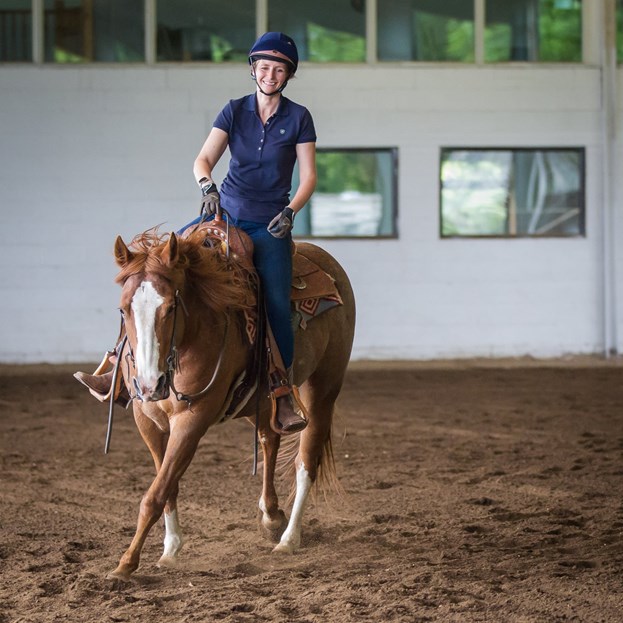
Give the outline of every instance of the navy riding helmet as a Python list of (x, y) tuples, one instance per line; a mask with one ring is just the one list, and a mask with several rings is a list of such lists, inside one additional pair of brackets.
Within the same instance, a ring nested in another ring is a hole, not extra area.
[[(294, 75), (298, 67), (299, 60), (297, 47), (293, 39), (281, 32), (267, 32), (258, 38), (249, 52), (248, 62), (251, 66), (257, 60), (263, 59), (282, 62), (288, 65), (291, 70), (290, 76)], [(279, 90), (280, 93), (285, 87), (287, 82)]]

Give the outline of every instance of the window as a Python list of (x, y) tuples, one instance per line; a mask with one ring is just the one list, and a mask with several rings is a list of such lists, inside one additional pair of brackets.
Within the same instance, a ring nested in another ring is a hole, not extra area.
[[(0, 0), (0, 62), (41, 62), (67, 63), (100, 61), (108, 62), (185, 62), (246, 62), (248, 50), (258, 34), (257, 28), (266, 23), (268, 30), (283, 31), (296, 40), (301, 60), (322, 63), (361, 63), (379, 61), (489, 63), (518, 61), (541, 62), (582, 62), (582, 8), (590, 13), (590, 21), (601, 19), (599, 3), (579, 0), (378, 0), (374, 3), (363, 0), (239, 0), (230, 3), (218, 0)], [(618, 58), (623, 61), (623, 0), (612, 0), (607, 11), (616, 5), (618, 32)], [(38, 27), (34, 31), (33, 15), (44, 19), (44, 42)], [(367, 27), (377, 34), (375, 38), (368, 36)], [(150, 27), (144, 30), (146, 16)], [(37, 15), (43, 5), (44, 16)]]
[[(396, 237), (396, 192), (397, 150), (390, 148), (364, 149), (318, 149), (317, 156), (318, 185), (306, 208), (296, 216), (294, 235), (310, 237)], [(293, 194), (298, 184), (297, 171), (293, 186)]]
[(269, 0), (268, 5), (269, 30), (285, 32), (296, 41), (300, 59), (315, 62), (366, 62), (365, 20), (365, 0), (350, 0), (346, 2), (336, 2), (332, 0)]
[(96, 61), (113, 62), (131, 62), (144, 60), (144, 21), (143, 0), (45, 0), (44, 18), (45, 60), (49, 62), (68, 63)]
[(32, 62), (32, 16), (30, 0), (0, 0), (0, 62)]
[(218, 0), (157, 0), (157, 61), (203, 61), (222, 62), (229, 61), (246, 62), (249, 50), (256, 36), (255, 29), (255, 0), (239, 0), (235, 2), (222, 2)]
[(453, 0), (384, 0), (378, 3), (378, 59), (385, 61), (451, 61), (474, 62), (474, 2), (457, 2)]
[(525, 61), (562, 62), (582, 62), (581, 19), (581, 0), (486, 0), (485, 61), (490, 62)]
[(584, 234), (584, 148), (522, 149), (481, 149), (443, 148), (441, 154), (441, 237), (462, 236), (576, 236)]

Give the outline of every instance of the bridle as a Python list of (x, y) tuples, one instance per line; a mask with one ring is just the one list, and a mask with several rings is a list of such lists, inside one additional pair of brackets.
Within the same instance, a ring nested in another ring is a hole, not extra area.
[[(225, 329), (223, 336), (218, 359), (212, 377), (208, 383), (201, 391), (190, 394), (186, 394), (177, 390), (174, 383), (174, 379), (176, 372), (180, 372), (179, 357), (179, 352), (176, 345), (176, 336), (178, 307), (180, 307), (187, 318), (188, 316), (188, 311), (179, 290), (176, 290), (173, 311), (173, 327), (169, 344), (168, 354), (166, 359), (167, 369), (165, 375), (166, 385), (174, 395), (178, 401), (185, 401), (190, 408), (192, 402), (204, 396), (213, 386), (219, 373), (224, 358), (225, 348), (227, 342), (230, 320), (228, 313), (225, 316)], [(135, 371), (136, 367), (135, 359), (131, 346), (128, 341), (128, 351), (125, 356), (127, 368), (128, 378), (131, 378), (130, 369), (130, 361)], [(132, 400), (138, 396), (130, 394)], [(124, 324), (123, 315), (122, 317), (122, 324)]]

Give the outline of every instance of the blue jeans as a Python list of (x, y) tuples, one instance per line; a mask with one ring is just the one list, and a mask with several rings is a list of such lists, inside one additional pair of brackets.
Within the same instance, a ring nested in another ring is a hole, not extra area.
[[(293, 364), (294, 348), (294, 336), (291, 322), (290, 295), (292, 272), (292, 242), (290, 234), (282, 239), (275, 238), (267, 230), (267, 224), (241, 220), (231, 217), (224, 216), (232, 225), (241, 229), (250, 236), (254, 244), (253, 261), (262, 286), (268, 319), (271, 327), (285, 367), (289, 368)], [(201, 216), (181, 229), (178, 233), (199, 222)]]

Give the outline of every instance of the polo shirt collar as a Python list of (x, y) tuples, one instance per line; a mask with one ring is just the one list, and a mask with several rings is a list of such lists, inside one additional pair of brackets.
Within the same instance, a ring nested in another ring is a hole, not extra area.
[[(285, 96), (281, 95), (279, 105), (275, 115), (281, 116), (285, 116), (289, 114), (288, 109), (288, 104), (289, 100)], [(254, 93), (245, 97), (244, 108), (252, 112), (256, 112), (256, 94)]]

